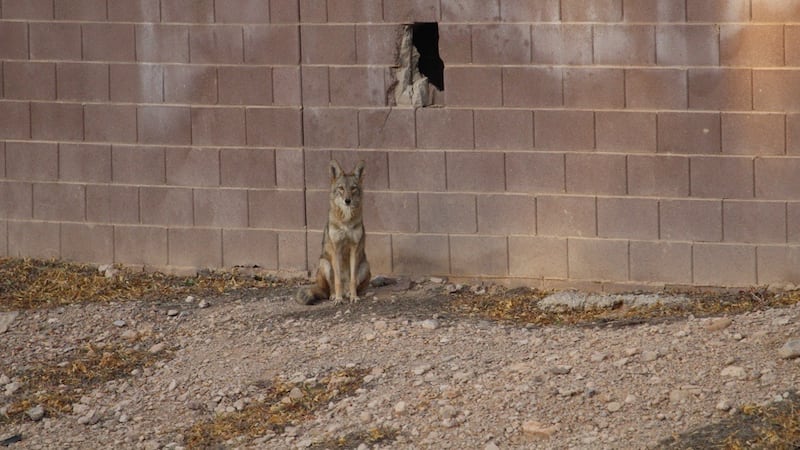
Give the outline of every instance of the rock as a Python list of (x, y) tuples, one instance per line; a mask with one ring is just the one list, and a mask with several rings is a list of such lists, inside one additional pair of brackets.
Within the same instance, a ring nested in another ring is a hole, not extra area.
[(375, 288), (397, 284), (397, 280), (396, 279), (379, 275), (375, 277), (370, 281), (370, 285)]
[(458, 293), (459, 292), (463, 289), (463, 285), (459, 284), (447, 284), (445, 287), (446, 292), (450, 294)]
[(726, 399), (722, 399), (716, 404), (715, 409), (721, 411), (729, 411), (732, 407), (732, 405), (730, 401)]
[(641, 358), (643, 362), (650, 362), (654, 361), (659, 358), (659, 353), (656, 351), (643, 351), (641, 354)]
[(371, 413), (367, 411), (362, 411), (359, 415), (359, 420), (363, 423), (368, 423), (372, 421), (373, 417)]
[(5, 385), (5, 392), (6, 396), (10, 396), (17, 392), (21, 387), (22, 386), (20, 382), (11, 382)]
[(429, 364), (424, 364), (416, 367), (411, 371), (416, 375), (422, 375), (431, 370), (432, 366)]
[(420, 324), (422, 328), (430, 330), (435, 330), (439, 328), (440, 324), (438, 320), (434, 319), (426, 319), (428, 320), (423, 320)]
[(728, 327), (732, 324), (732, 319), (725, 317), (720, 318), (716, 318), (711, 320), (706, 327), (706, 330), (711, 331), (719, 331), (724, 329)]
[(204, 299), (201, 299), (197, 306), (202, 309), (207, 308), (210, 306), (209, 302)]
[(194, 296), (190, 295), (188, 295), (185, 299), (184, 301), (187, 303), (191, 303), (194, 302), (195, 298)]
[(302, 391), (302, 390), (297, 387), (293, 387), (289, 393), (289, 398), (293, 400), (297, 400), (302, 399), (304, 395)]
[(123, 320), (117, 320), (113, 322), (113, 325), (117, 327), (124, 327), (126, 324), (127, 323)]
[(0, 386), (4, 386), (11, 382), (11, 381), (7, 375), (3, 374), (1, 375), (0, 376)]
[(800, 357), (800, 338), (795, 338), (788, 341), (780, 348), (778, 352), (781, 358), (788, 359)]
[(554, 426), (548, 426), (542, 422), (534, 421), (527, 421), (522, 424), (522, 431), (526, 434), (534, 437), (546, 439), (550, 438), (558, 429)]
[(429, 281), (432, 283), (436, 284), (440, 284), (444, 283), (445, 280), (443, 278), (439, 277), (429, 277)]
[(129, 341), (135, 341), (139, 336), (138, 332), (134, 330), (128, 329), (121, 333), (121, 337)]
[(549, 372), (555, 375), (565, 375), (570, 373), (573, 367), (565, 365), (562, 365), (558, 366), (550, 367)]
[(616, 412), (622, 409), (622, 404), (619, 402), (614, 401), (607, 404), (606, 407), (609, 412)]
[(730, 365), (724, 368), (721, 372), (721, 376), (725, 377), (736, 378), (741, 380), (747, 378), (747, 372), (743, 367)]
[(401, 414), (405, 412), (407, 408), (407, 404), (403, 401), (400, 401), (394, 405), (394, 412), (398, 414)]
[(607, 354), (603, 353), (596, 352), (591, 355), (590, 360), (592, 362), (601, 362), (607, 358)]
[(669, 396), (669, 400), (671, 404), (682, 403), (687, 402), (691, 397), (691, 391), (687, 390), (679, 389), (675, 389), (670, 391)]
[(176, 309), (169, 309), (166, 314), (170, 317), (174, 317), (178, 315), (179, 313), (180, 312)]
[(155, 354), (160, 352), (164, 350), (166, 348), (166, 344), (162, 342), (160, 342), (150, 347), (149, 351), (151, 354)]
[(484, 450), (500, 450), (500, 446), (499, 448), (494, 442), (489, 442), (484, 446)]
[(84, 425), (93, 425), (99, 422), (100, 418), (95, 409), (91, 409), (87, 414), (78, 418), (77, 423)]
[(45, 413), (44, 409), (41, 405), (37, 405), (28, 409), (25, 414), (32, 420), (35, 421), (39, 421), (43, 418)]
[(12, 311), (10, 312), (6, 312), (0, 313), (0, 334), (7, 332), (13, 322), (18, 316), (19, 313), (16, 311)]

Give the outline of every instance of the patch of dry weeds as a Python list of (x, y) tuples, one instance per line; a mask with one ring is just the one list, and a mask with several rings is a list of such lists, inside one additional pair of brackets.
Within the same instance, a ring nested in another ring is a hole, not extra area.
[(362, 386), (364, 377), (370, 370), (359, 368), (345, 368), (333, 372), (314, 384), (292, 383), (278, 380), (266, 386), (263, 400), (249, 404), (240, 411), (218, 415), (208, 421), (195, 424), (184, 433), (184, 443), (190, 448), (211, 448), (222, 445), (227, 441), (238, 438), (248, 438), (252, 439), (276, 433), (282, 433), (287, 426), (295, 426), (312, 418), (319, 409), (332, 401), (351, 395)]
[(157, 354), (116, 345), (98, 346), (89, 344), (77, 351), (74, 357), (58, 364), (37, 364), (14, 375), (20, 382), (22, 387), (13, 395), (5, 416), (0, 415), (0, 422), (18, 422), (26, 419), (25, 412), (30, 408), (39, 405), (44, 409), (46, 416), (53, 417), (72, 411), (72, 404), (78, 401), (82, 395), (109, 381), (130, 376), (133, 370), (147, 367), (159, 360), (167, 358), (172, 353), (163, 351)]
[(696, 429), (661, 442), (658, 448), (665, 450), (670, 449), (709, 449), (740, 450), (749, 449), (791, 450), (800, 448), (800, 398), (795, 391), (786, 400), (765, 406), (747, 405), (742, 408), (740, 413), (725, 420)]
[(216, 295), (252, 289), (261, 289), (292, 284), (296, 281), (282, 280), (275, 277), (248, 273), (244, 270), (222, 271), (207, 271), (194, 276), (179, 276), (118, 267), (114, 267), (107, 277), (94, 266), (51, 260), (5, 258), (0, 260), (0, 311), (54, 307), (69, 304), (87, 302), (101, 302), (129, 300), (157, 300), (164, 301), (175, 300), (188, 296)]
[(690, 316), (701, 317), (739, 313), (793, 305), (800, 302), (800, 291), (774, 292), (756, 288), (731, 292), (695, 291), (667, 292), (667, 294), (686, 296), (690, 301), (666, 304), (660, 303), (647, 306), (631, 307), (621, 304), (606, 308), (584, 308), (562, 311), (539, 308), (538, 302), (551, 293), (524, 287), (488, 294), (474, 294), (470, 292), (460, 292), (453, 295), (452, 307), (458, 312), (477, 317), (483, 317), (495, 320), (544, 326), (557, 325), (632, 324), (667, 320)]

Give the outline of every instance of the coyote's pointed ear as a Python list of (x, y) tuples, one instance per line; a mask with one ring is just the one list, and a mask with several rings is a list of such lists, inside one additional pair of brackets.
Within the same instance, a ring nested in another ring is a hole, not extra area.
[(354, 174), (356, 178), (360, 181), (361, 181), (364, 169), (365, 164), (366, 163), (362, 160), (357, 163), (357, 164), (354, 170)]
[(331, 160), (330, 163), (330, 170), (331, 180), (334, 180), (341, 176), (343, 171), (339, 163), (335, 160)]

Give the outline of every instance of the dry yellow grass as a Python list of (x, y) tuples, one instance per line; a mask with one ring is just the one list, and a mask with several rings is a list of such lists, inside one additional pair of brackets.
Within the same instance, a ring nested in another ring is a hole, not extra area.
[(739, 313), (776, 307), (784, 307), (800, 302), (800, 291), (782, 292), (778, 293), (756, 288), (731, 292), (695, 291), (675, 292), (689, 298), (688, 302), (669, 304), (655, 304), (650, 306), (630, 307), (622, 305), (606, 308), (592, 308), (558, 311), (540, 309), (536, 304), (550, 293), (534, 289), (518, 288), (510, 290), (478, 295), (467, 292), (456, 294), (451, 305), (458, 312), (491, 319), (519, 323), (541, 325), (578, 325), (616, 323), (621, 325), (651, 321), (665, 320), (693, 315), (697, 317)]
[(190, 295), (215, 295), (243, 290), (268, 288), (293, 283), (272, 277), (246, 274), (236, 270), (215, 272), (211, 271), (195, 276), (178, 276), (152, 272), (139, 271), (118, 267), (114, 276), (106, 277), (93, 266), (49, 260), (6, 258), (0, 260), (0, 311), (52, 307), (75, 303), (90, 302), (104, 302), (116, 300), (173, 300)]
[(54, 417), (71, 411), (73, 405), (84, 393), (89, 392), (108, 381), (129, 376), (134, 369), (150, 366), (156, 361), (168, 357), (170, 352), (163, 352), (156, 354), (115, 345), (111, 345), (100, 347), (90, 344), (76, 351), (74, 357), (60, 364), (38, 364), (15, 375), (21, 382), (21, 389), (13, 395), (6, 416), (0, 415), (0, 422), (14, 422), (25, 420), (25, 413), (29, 408), (39, 405), (43, 407), (47, 416)]
[[(333, 372), (320, 380), (317, 384), (311, 385), (289, 383), (281, 381), (275, 381), (265, 388), (265, 400), (248, 405), (240, 411), (218, 415), (209, 421), (197, 423), (184, 433), (184, 442), (190, 448), (210, 448), (238, 437), (254, 438), (273, 433), (280, 433), (288, 426), (297, 425), (311, 418), (318, 409), (332, 401), (353, 394), (361, 385), (368, 370), (359, 368), (345, 368)], [(298, 397), (290, 397), (290, 393), (295, 388), (299, 389), (302, 395)]]

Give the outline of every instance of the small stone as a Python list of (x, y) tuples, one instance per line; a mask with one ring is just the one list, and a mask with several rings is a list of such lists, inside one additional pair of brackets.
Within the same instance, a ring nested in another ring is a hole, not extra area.
[(113, 325), (117, 327), (124, 327), (126, 324), (127, 323), (123, 320), (117, 320), (113, 322)]
[(591, 355), (590, 360), (592, 362), (601, 362), (607, 358), (607, 354), (603, 353), (596, 352)]
[(616, 367), (622, 367), (628, 364), (628, 363), (630, 359), (627, 357), (623, 357), (618, 360), (614, 361), (613, 364)]
[(656, 351), (643, 351), (641, 354), (641, 358), (643, 362), (650, 362), (654, 361), (659, 358), (659, 353)]
[(160, 343), (155, 344), (149, 348), (149, 353), (154, 354), (158, 353), (162, 351), (166, 348), (166, 344), (162, 342)]
[(0, 386), (4, 386), (9, 383), (11, 382), (11, 381), (7, 375), (3, 374), (1, 375), (0, 376)]
[(379, 275), (374, 278), (370, 281), (370, 285), (375, 288), (380, 287), (386, 286), (393, 285), (397, 283), (396, 279), (383, 276)]
[(747, 372), (743, 367), (730, 365), (724, 368), (721, 372), (721, 376), (739, 379), (741, 380), (747, 378)]
[(84, 425), (93, 425), (99, 422), (99, 417), (96, 413), (96, 409), (92, 409), (85, 415), (78, 418), (77, 423)]
[(641, 351), (637, 348), (626, 348), (624, 352), (626, 356), (630, 357), (635, 355), (639, 353)]
[(608, 411), (613, 413), (614, 412), (620, 411), (622, 408), (622, 404), (619, 402), (614, 401), (607, 404), (606, 407)]
[(430, 277), (429, 280), (431, 283), (438, 284), (442, 284), (444, 281), (444, 279), (440, 277)]
[(458, 416), (458, 410), (454, 407), (450, 405), (445, 405), (447, 406), (442, 407), (440, 411), (440, 416), (444, 419), (454, 418)]
[(195, 298), (194, 296), (190, 295), (188, 295), (185, 299), (184, 301), (187, 303), (191, 303), (194, 302)]
[(430, 330), (435, 330), (439, 328), (440, 324), (438, 320), (434, 319), (426, 319), (428, 320), (423, 320), (420, 324), (422, 328)]
[(302, 390), (297, 387), (295, 387), (290, 391), (289, 396), (289, 398), (294, 400), (298, 400), (302, 398), (303, 398), (304, 394), (303, 394)]
[(407, 404), (403, 401), (400, 401), (394, 405), (394, 412), (398, 414), (401, 414), (405, 412), (407, 408)]
[(463, 285), (459, 284), (447, 284), (445, 287), (446, 292), (450, 294), (452, 294), (457, 293), (463, 289)]
[(362, 411), (359, 415), (359, 420), (363, 423), (368, 423), (372, 421), (373, 417), (371, 413), (367, 411)]
[(167, 387), (167, 392), (171, 392), (174, 391), (177, 387), (177, 381), (173, 379), (169, 384)]
[(179, 313), (180, 312), (176, 309), (169, 309), (166, 314), (170, 317), (174, 317), (178, 315)]
[(18, 382), (11, 382), (5, 385), (5, 392), (6, 396), (10, 396), (12, 395), (20, 389), (22, 385)]
[(716, 318), (711, 320), (705, 328), (709, 331), (717, 331), (722, 330), (728, 327), (732, 324), (732, 319), (725, 317), (720, 318)]
[(489, 442), (484, 446), (484, 450), (500, 450), (500, 448), (493, 442)]
[(570, 373), (573, 367), (565, 365), (562, 365), (558, 366), (550, 367), (549, 372), (555, 375), (565, 375)]
[(800, 338), (795, 338), (789, 340), (780, 348), (778, 352), (781, 357), (785, 359), (790, 359), (800, 357)]
[(546, 439), (550, 438), (558, 429), (554, 426), (548, 426), (542, 422), (534, 421), (527, 421), (522, 424), (522, 430), (524, 433), (534, 437)]
[(0, 334), (7, 332), (13, 322), (17, 317), (19, 313), (16, 311), (12, 311), (10, 312), (6, 312), (0, 313)]
[(121, 333), (121, 337), (129, 341), (133, 341), (137, 339), (139, 336), (138, 332), (134, 330), (128, 329)]
[(39, 421), (43, 418), (45, 413), (44, 408), (40, 405), (38, 405), (27, 409), (26, 414), (31, 420), (35, 421)]
[(202, 298), (198, 304), (198, 308), (205, 309), (203, 308), (207, 308), (210, 306), (209, 302)]
[(414, 374), (419, 376), (424, 374), (432, 369), (432, 366), (429, 364), (425, 364), (417, 366), (413, 370)]
[(732, 405), (730, 401), (726, 399), (722, 399), (716, 404), (715, 409), (721, 411), (729, 411), (732, 407)]
[(687, 401), (691, 398), (691, 392), (688, 390), (679, 389), (675, 389), (670, 391), (669, 396), (669, 401), (674, 404), (679, 403), (683, 403)]

